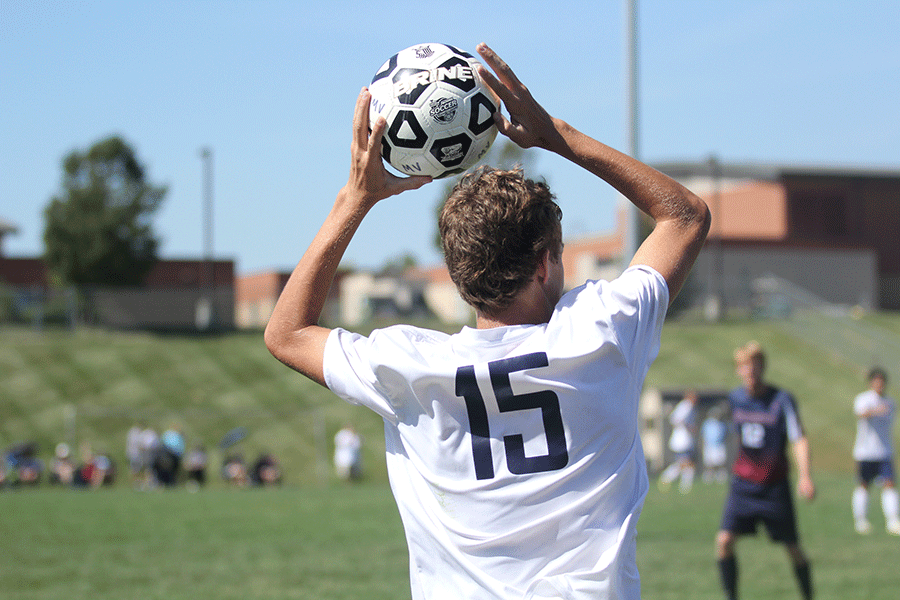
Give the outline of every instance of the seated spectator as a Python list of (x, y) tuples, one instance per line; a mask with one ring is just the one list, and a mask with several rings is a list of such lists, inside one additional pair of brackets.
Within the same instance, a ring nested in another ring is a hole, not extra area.
[(182, 457), (184, 453), (184, 440), (178, 428), (173, 425), (161, 435), (161, 444), (158, 446), (154, 466), (154, 472), (159, 483), (167, 487), (173, 487), (178, 483), (181, 467)]
[(230, 485), (236, 487), (246, 487), (248, 480), (246, 466), (242, 454), (235, 454), (227, 457), (223, 463), (222, 472), (223, 479)]
[(276, 458), (269, 453), (262, 453), (255, 463), (251, 473), (251, 479), (253, 484), (257, 486), (270, 486), (280, 484), (282, 476), (279, 464)]
[(153, 428), (148, 426), (143, 429), (137, 442), (139, 455), (140, 469), (137, 480), (138, 488), (142, 490), (155, 489), (158, 484), (154, 470), (154, 463), (160, 444), (159, 436)]
[(33, 442), (23, 442), (10, 447), (7, 452), (6, 460), (8, 471), (6, 477), (10, 486), (38, 486), (45, 465), (37, 456), (37, 444)]
[(192, 450), (188, 452), (185, 458), (184, 466), (186, 474), (188, 489), (195, 491), (205, 485), (207, 464), (208, 460), (206, 451), (202, 444), (198, 444)]
[(50, 464), (49, 475), (49, 482), (53, 485), (62, 485), (69, 486), (74, 483), (75, 473), (76, 468), (71, 459), (71, 452), (68, 445), (61, 442), (55, 447), (55, 455)]
[(111, 459), (105, 454), (99, 454), (95, 455), (88, 443), (83, 443), (81, 449), (81, 463), (75, 472), (74, 481), (75, 485), (79, 487), (87, 487), (91, 489), (97, 489), (105, 485), (113, 485), (115, 478), (115, 466)]

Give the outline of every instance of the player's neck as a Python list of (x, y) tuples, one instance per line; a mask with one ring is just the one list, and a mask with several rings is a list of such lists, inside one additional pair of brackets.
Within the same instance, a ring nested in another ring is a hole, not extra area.
[(519, 293), (508, 307), (498, 313), (490, 315), (479, 313), (476, 319), (476, 328), (485, 329), (507, 326), (543, 324), (549, 321), (553, 308), (537, 281), (531, 280)]
[(545, 318), (528, 318), (522, 315), (510, 314), (512, 315), (501, 315), (494, 317), (479, 314), (476, 318), (476, 329), (490, 329), (499, 327), (523, 325), (545, 324), (549, 320)]
[(746, 386), (747, 391), (751, 397), (758, 398), (764, 396), (769, 387), (764, 381), (760, 380), (760, 381), (754, 383)]

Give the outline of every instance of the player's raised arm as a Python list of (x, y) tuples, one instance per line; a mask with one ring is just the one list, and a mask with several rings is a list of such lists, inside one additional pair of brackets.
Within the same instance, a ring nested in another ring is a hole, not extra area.
[(509, 119), (498, 112), (495, 116), (499, 131), (524, 148), (537, 146), (561, 155), (603, 179), (656, 221), (656, 226), (634, 256), (631, 264), (645, 264), (657, 270), (666, 280), (672, 301), (680, 290), (704, 242), (710, 223), (708, 207), (700, 198), (672, 179), (649, 166), (589, 137), (562, 120), (553, 117), (538, 103), (505, 62), (485, 44), (480, 44), (477, 51), (496, 75), (483, 67), (479, 71), (480, 76), (500, 97), (509, 114)]
[(309, 247), (292, 273), (277, 303), (265, 331), (265, 343), (272, 354), (288, 366), (324, 385), (323, 360), (325, 343), (330, 330), (317, 325), (333, 279), (344, 252), (363, 218), (378, 201), (410, 189), (415, 189), (430, 181), (430, 177), (397, 178), (385, 169), (380, 153), (381, 141), (385, 127), (384, 119), (378, 119), (369, 134), (369, 92), (363, 88), (357, 100), (354, 114), (350, 174), (347, 184), (341, 189), (329, 214)]

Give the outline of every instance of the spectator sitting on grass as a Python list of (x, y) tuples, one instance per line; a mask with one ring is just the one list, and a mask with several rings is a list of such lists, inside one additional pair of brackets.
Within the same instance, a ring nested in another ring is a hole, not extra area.
[(55, 447), (55, 455), (50, 465), (49, 478), (50, 483), (54, 485), (63, 485), (68, 486), (74, 483), (76, 469), (74, 464), (71, 459), (71, 452), (68, 444), (61, 442)]

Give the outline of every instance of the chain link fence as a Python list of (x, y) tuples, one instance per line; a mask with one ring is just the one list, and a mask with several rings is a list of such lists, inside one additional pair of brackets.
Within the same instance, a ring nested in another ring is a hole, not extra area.
[(754, 302), (752, 315), (756, 318), (771, 319), (787, 332), (816, 346), (830, 350), (835, 356), (866, 369), (876, 364), (888, 366), (900, 364), (900, 336), (866, 318), (867, 312), (862, 307), (830, 303), (784, 279), (771, 275), (755, 279), (752, 283)]

